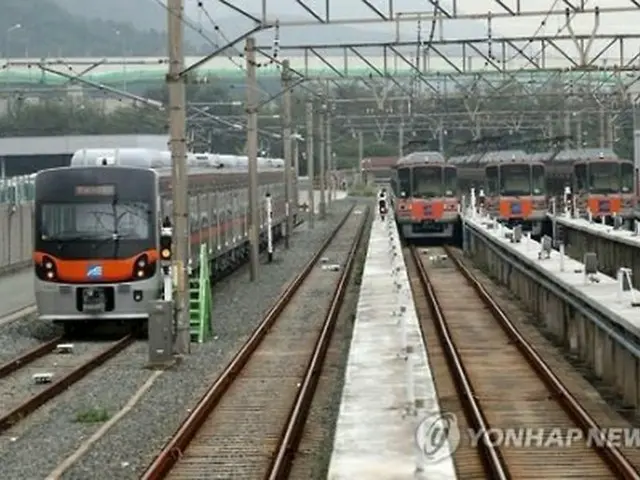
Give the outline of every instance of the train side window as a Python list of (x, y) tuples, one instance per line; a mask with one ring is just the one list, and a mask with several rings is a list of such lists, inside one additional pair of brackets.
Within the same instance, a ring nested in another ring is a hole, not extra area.
[(532, 193), (535, 195), (541, 195), (545, 193), (545, 185), (546, 181), (545, 174), (545, 169), (543, 165), (532, 165)]

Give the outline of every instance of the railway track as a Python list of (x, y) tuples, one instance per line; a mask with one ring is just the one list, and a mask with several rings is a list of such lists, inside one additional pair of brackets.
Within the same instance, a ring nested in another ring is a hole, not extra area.
[(0, 326), (8, 325), (20, 319), (29, 315), (35, 314), (37, 310), (35, 304), (34, 304), (16, 309), (4, 315), (0, 316)]
[[(415, 302), (438, 393), (442, 414), (450, 425), (454, 414), (460, 443), (453, 453), (459, 478), (469, 479), (552, 478), (612, 478), (639, 479), (640, 456), (637, 448), (621, 450), (607, 440), (603, 442), (568, 441), (569, 436), (580, 430), (586, 439), (589, 434), (601, 431), (601, 427), (550, 368), (452, 250), (439, 248), (431, 249), (406, 248), (404, 252)], [(499, 432), (521, 428), (554, 433), (554, 439), (533, 440), (530, 444), (500, 441)]]
[[(110, 359), (134, 342), (136, 335), (127, 335), (119, 340), (110, 343), (105, 347), (105, 342), (75, 342), (74, 353), (68, 354), (56, 352), (58, 345), (64, 341), (63, 337), (56, 338), (39, 346), (0, 366), (0, 433), (4, 432)], [(48, 382), (38, 383), (36, 377), (38, 376)], [(51, 379), (42, 374), (52, 374)]]
[[(160, 454), (143, 475), (143, 479), (234, 478), (254, 479), (261, 478), (283, 478), (287, 475), (298, 446), (336, 320), (338, 316), (357, 252), (369, 215), (369, 209), (359, 214), (352, 209), (320, 250), (285, 290), (245, 344), (207, 392)], [(324, 257), (341, 266), (339, 274), (324, 261)]]

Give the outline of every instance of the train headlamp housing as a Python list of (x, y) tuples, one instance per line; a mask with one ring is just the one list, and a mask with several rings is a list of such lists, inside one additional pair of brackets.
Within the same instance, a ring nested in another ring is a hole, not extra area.
[(134, 280), (141, 280), (146, 279), (151, 277), (155, 274), (156, 268), (156, 262), (150, 262), (147, 254), (143, 254), (135, 259), (132, 275)]
[(47, 256), (44, 256), (40, 264), (36, 264), (35, 268), (37, 277), (41, 280), (50, 281), (57, 281), (57, 271), (56, 266), (54, 260)]

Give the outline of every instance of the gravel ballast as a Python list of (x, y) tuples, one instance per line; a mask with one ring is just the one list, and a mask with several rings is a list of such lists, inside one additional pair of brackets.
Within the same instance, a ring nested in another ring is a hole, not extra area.
[(36, 320), (35, 315), (29, 315), (9, 324), (0, 326), (0, 365), (12, 359), (18, 355), (36, 347), (43, 342), (50, 340), (61, 334), (61, 329), (48, 322), (40, 322)]
[[(247, 269), (214, 286), (214, 340), (202, 345), (192, 345), (192, 353), (178, 366), (161, 374), (139, 403), (62, 476), (66, 479), (138, 479), (206, 389), (237, 351), (283, 288), (304, 265), (343, 216), (351, 202), (334, 202), (334, 211), (325, 222), (316, 221), (315, 229), (309, 231), (305, 223), (293, 233), (290, 250), (277, 248), (273, 264), (260, 266), (258, 283), (250, 283)], [(77, 415), (92, 409), (104, 410), (112, 416), (123, 407), (152, 374), (146, 367), (148, 351), (145, 341), (132, 346), (52, 402), (6, 433), (0, 441), (0, 462), (3, 479), (43, 479), (64, 459), (75, 452), (102, 424), (77, 422)]]

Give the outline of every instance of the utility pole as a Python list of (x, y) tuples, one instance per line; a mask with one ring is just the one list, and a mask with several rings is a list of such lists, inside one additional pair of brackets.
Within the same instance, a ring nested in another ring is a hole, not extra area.
[(306, 124), (307, 168), (307, 174), (309, 178), (308, 196), (309, 220), (310, 228), (314, 228), (315, 212), (314, 213), (315, 204), (313, 184), (314, 176), (314, 164), (313, 125), (313, 103), (307, 100), (306, 107)]
[(319, 216), (322, 221), (326, 218), (326, 195), (325, 178), (326, 174), (325, 161), (325, 152), (326, 148), (325, 143), (325, 131), (326, 105), (323, 100), (321, 107), (318, 124), (319, 144), (319, 169), (320, 193)]
[(405, 155), (403, 154), (404, 148), (404, 122), (402, 119), (398, 130), (398, 155), (400, 159), (401, 158)]
[(360, 174), (360, 179), (361, 183), (364, 183), (364, 173), (362, 164), (364, 156), (364, 143), (363, 132), (359, 130), (358, 135), (358, 152), (359, 162), (358, 166)]
[(249, 176), (249, 215), (250, 219), (249, 230), (250, 256), (250, 281), (257, 281), (259, 256), (259, 211), (257, 155), (258, 151), (257, 110), (257, 86), (255, 52), (255, 40), (252, 36), (246, 39), (245, 51), (247, 74), (246, 111), (247, 115), (247, 148)]
[(295, 140), (293, 146), (294, 178), (293, 200), (296, 210), (299, 203), (299, 137), (296, 131)]
[(284, 60), (282, 67), (282, 87), (284, 92), (283, 99), (283, 117), (284, 121), (283, 130), (283, 140), (284, 160), (285, 164), (284, 171), (286, 215), (286, 225), (285, 248), (289, 250), (289, 243), (291, 234), (293, 227), (291, 202), (292, 192), (292, 180), (291, 176), (292, 164), (292, 158), (291, 145), (292, 141), (291, 128), (291, 100), (290, 81), (289, 60)]
[(176, 290), (175, 301), (176, 323), (176, 337), (173, 351), (178, 354), (190, 354), (190, 331), (188, 277), (187, 271), (189, 248), (189, 242), (188, 181), (186, 139), (186, 99), (185, 76), (181, 74), (184, 69), (183, 30), (183, 0), (169, 0), (167, 5), (168, 19), (168, 28), (169, 72), (166, 78), (169, 96), (169, 116), (170, 146), (172, 161), (173, 229), (172, 233), (173, 253), (173, 261), (172, 270), (175, 274)]
[(331, 126), (331, 105), (328, 101), (327, 106), (327, 112), (325, 116), (326, 144), (326, 153), (328, 176), (328, 197), (327, 207), (329, 211), (331, 211), (332, 205), (332, 197), (334, 190), (334, 178), (333, 174), (334, 170), (332, 149)]

